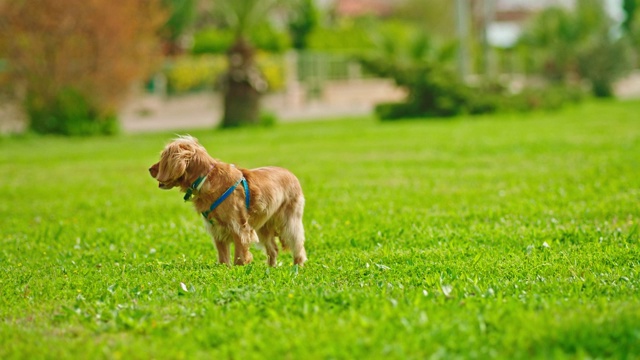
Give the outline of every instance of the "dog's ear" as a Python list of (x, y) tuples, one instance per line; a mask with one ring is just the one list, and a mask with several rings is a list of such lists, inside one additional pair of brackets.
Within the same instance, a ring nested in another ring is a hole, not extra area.
[(149, 172), (152, 177), (155, 178), (157, 177), (159, 169), (159, 163), (155, 163), (149, 168)]
[(165, 183), (174, 181), (181, 177), (185, 172), (189, 163), (196, 151), (196, 149), (193, 143), (185, 141), (174, 141), (167, 146), (163, 151), (160, 158), (158, 173), (156, 179), (160, 182)]

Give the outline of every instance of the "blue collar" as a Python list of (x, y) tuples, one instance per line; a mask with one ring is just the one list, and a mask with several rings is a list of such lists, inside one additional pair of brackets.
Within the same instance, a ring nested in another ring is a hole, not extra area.
[(209, 214), (215, 210), (223, 201), (227, 199), (240, 183), (242, 183), (245, 193), (245, 201), (246, 209), (249, 210), (250, 202), (250, 194), (248, 184), (245, 178), (243, 177), (236, 182), (229, 188), (210, 206), (209, 210), (202, 212), (203, 217), (208, 220)]

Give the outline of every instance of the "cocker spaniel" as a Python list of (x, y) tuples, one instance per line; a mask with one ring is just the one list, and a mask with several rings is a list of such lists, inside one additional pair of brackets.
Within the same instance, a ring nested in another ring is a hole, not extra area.
[(167, 190), (178, 186), (185, 195), (183, 200), (192, 200), (196, 210), (201, 213), (218, 251), (219, 263), (230, 265), (230, 243), (234, 244), (234, 265), (242, 265), (250, 263), (253, 257), (249, 250), (251, 243), (262, 243), (266, 252), (268, 265), (275, 266), (279, 248), (274, 238), (278, 237), (283, 248), (291, 248), (294, 264), (302, 266), (307, 259), (304, 244), (305, 238), (302, 220), (305, 201), (300, 183), (294, 174), (284, 168), (276, 167), (264, 167), (253, 169), (244, 169), (220, 161), (211, 157), (203, 146), (192, 136), (180, 136), (167, 145), (161, 153), (160, 160), (149, 168), (150, 175), (157, 180), (159, 188)]

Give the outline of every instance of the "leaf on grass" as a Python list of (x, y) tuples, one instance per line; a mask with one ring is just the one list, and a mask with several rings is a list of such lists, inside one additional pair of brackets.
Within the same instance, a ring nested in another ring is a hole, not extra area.
[(531, 244), (532, 245), (528, 245), (526, 249), (526, 254), (529, 255), (532, 253), (535, 248), (535, 246)]
[(442, 292), (445, 296), (445, 297), (449, 298), (451, 293), (453, 289), (452, 285), (441, 285), (441, 288)]

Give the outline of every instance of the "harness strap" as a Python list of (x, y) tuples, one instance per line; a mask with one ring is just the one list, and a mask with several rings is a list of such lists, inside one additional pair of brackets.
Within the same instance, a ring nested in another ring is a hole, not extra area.
[(223, 201), (227, 199), (241, 182), (245, 191), (245, 203), (247, 210), (249, 210), (250, 202), (250, 196), (248, 184), (245, 178), (243, 177), (235, 183), (229, 188), (210, 206), (209, 210), (201, 212), (205, 219), (208, 219), (209, 214), (215, 210)]
[(203, 176), (201, 176), (197, 178), (194, 182), (187, 190), (183, 198), (185, 202), (186, 201), (190, 200), (193, 195), (194, 191), (199, 191), (202, 186), (204, 183), (204, 181), (207, 177), (207, 175)]
[(215, 165), (212, 165), (208, 172), (204, 175), (197, 178), (186, 191), (184, 198), (183, 196), (184, 201), (189, 201), (194, 194), (194, 192), (199, 192), (202, 187), (204, 184), (209, 174), (213, 169)]
[(248, 183), (244, 177), (241, 180), (244, 188), (245, 194), (245, 202), (247, 211), (249, 210), (250, 204), (250, 193), (248, 185)]

